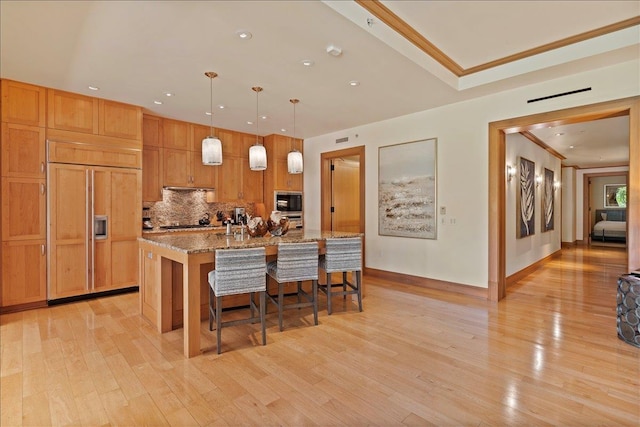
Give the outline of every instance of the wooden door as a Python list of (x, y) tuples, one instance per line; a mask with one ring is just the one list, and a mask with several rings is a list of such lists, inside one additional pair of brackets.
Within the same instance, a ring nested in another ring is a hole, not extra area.
[(218, 183), (217, 182), (219, 166), (205, 165), (202, 162), (202, 156), (201, 141), (210, 134), (210, 128), (205, 126), (193, 125), (192, 130), (193, 149), (192, 154), (192, 167), (193, 185), (196, 187), (200, 187), (217, 188)]
[(2, 182), (2, 241), (35, 239), (42, 240), (46, 238), (46, 187), (44, 179), (3, 177)]
[(219, 201), (233, 201), (241, 198), (242, 180), (242, 172), (243, 162), (247, 162), (247, 160), (239, 157), (226, 156), (226, 158), (223, 153), (223, 164), (219, 166), (218, 187), (219, 191), (217, 190)]
[(360, 177), (359, 162), (357, 158), (344, 158), (342, 159), (334, 159), (332, 163), (333, 168), (332, 177), (332, 205), (334, 209), (332, 217), (332, 231), (360, 232), (360, 206), (357, 202), (360, 189)]
[(27, 84), (4, 79), (1, 81), (1, 91), (2, 95), (1, 110), (2, 122), (7, 122), (31, 126), (42, 127), (46, 127), (46, 106), (45, 102), (46, 96), (46, 89), (42, 87)]
[(162, 149), (150, 146), (144, 146), (142, 152), (142, 178), (143, 182), (142, 187), (142, 201), (162, 201), (162, 155), (161, 157)]
[(158, 147), (162, 147), (162, 119), (158, 117), (146, 115), (143, 115), (143, 146), (145, 147), (149, 146)]
[(184, 150), (192, 150), (192, 146), (190, 134), (189, 123), (185, 122), (168, 119), (162, 119), (162, 135), (163, 147)]
[(190, 170), (191, 156), (191, 152), (186, 150), (163, 148), (163, 186), (178, 186), (185, 187), (191, 185), (192, 177)]
[(141, 201), (139, 196), (141, 183), (141, 171), (134, 169), (108, 168), (95, 168), (92, 172), (93, 178), (93, 197), (94, 215), (107, 215), (107, 237), (103, 239), (95, 239), (94, 258), (93, 291), (97, 292), (138, 285), (138, 251), (137, 238), (140, 234), (141, 224)]
[(37, 240), (11, 241), (2, 242), (2, 300), (0, 305), (7, 306), (45, 301), (47, 297), (46, 288), (46, 240)]
[(27, 126), (18, 124), (6, 123), (2, 123), (2, 145), (1, 149), (2, 157), (2, 176), (9, 177), (23, 177), (44, 179), (46, 176), (45, 169), (46, 165), (45, 148), (45, 129), (40, 127)]
[(93, 134), (99, 134), (99, 114), (98, 99), (82, 95), (50, 89), (48, 91), (47, 127), (49, 128)]
[(99, 102), (99, 134), (107, 136), (137, 140), (142, 140), (142, 128), (141, 124), (142, 118), (142, 111), (140, 107), (101, 99)]
[(89, 222), (90, 206), (89, 193), (90, 175), (89, 170), (86, 166), (57, 164), (49, 164), (49, 187), (48, 196), (49, 224), (48, 287), (48, 299), (67, 297), (83, 294), (89, 292), (89, 255), (88, 251), (92, 241)]

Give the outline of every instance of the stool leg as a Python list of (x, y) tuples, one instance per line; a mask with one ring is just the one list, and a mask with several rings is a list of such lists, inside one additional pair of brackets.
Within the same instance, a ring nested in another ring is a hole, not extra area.
[(363, 311), (362, 306), (362, 282), (361, 271), (356, 271), (355, 274), (355, 280), (357, 284), (357, 295), (358, 299), (359, 311), (361, 312)]
[(284, 287), (283, 283), (278, 282), (278, 312), (279, 330), (283, 332), (283, 287)]
[(331, 289), (332, 289), (331, 284), (331, 273), (327, 272), (326, 274), (327, 284), (327, 311), (329, 315), (332, 313), (331, 296), (332, 296)]
[(346, 286), (347, 280), (347, 272), (342, 272), (342, 276), (343, 294), (343, 299), (346, 300), (346, 296), (347, 284)]
[(313, 305), (314, 315), (314, 319), (315, 325), (318, 325), (318, 280), (313, 280), (312, 283)]
[(249, 294), (249, 301), (250, 313), (250, 317), (253, 318), (255, 317), (254, 304), (254, 294), (255, 293), (251, 292)]
[(214, 297), (213, 295), (213, 291), (210, 286), (209, 289), (209, 330), (212, 331), (213, 329), (213, 301)]
[(301, 303), (301, 287), (302, 283), (303, 282), (299, 281), (297, 283), (297, 302), (300, 303)]
[(221, 310), (222, 312), (221, 303), (221, 297), (217, 296), (216, 299), (216, 316), (217, 348), (217, 353), (220, 354), (221, 352)]
[(265, 310), (266, 302), (265, 291), (261, 291), (259, 299), (260, 299), (260, 315), (261, 323), (262, 335), (262, 339), (263, 345), (266, 345), (266, 339), (265, 318)]

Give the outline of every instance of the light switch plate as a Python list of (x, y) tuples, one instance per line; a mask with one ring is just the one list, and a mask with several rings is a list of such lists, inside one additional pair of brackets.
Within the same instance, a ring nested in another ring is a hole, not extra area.
[(446, 215), (446, 207), (442, 206), (440, 208), (440, 214), (442, 215)]

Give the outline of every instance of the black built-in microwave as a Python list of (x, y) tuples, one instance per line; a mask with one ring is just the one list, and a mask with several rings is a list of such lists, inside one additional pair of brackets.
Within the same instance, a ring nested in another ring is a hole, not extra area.
[(303, 205), (302, 192), (288, 191), (274, 191), (274, 209), (281, 212), (285, 215), (292, 214), (296, 215), (300, 215), (303, 209)]

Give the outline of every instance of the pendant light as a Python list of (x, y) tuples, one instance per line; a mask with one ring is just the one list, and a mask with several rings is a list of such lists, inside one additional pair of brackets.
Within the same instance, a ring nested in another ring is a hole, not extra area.
[(249, 152), (249, 159), (250, 169), (254, 171), (264, 171), (267, 167), (267, 161), (266, 150), (264, 146), (259, 143), (259, 116), (258, 101), (259, 93), (264, 89), (256, 86), (251, 89), (256, 92), (256, 144), (250, 147)]
[(213, 131), (213, 90), (212, 83), (214, 78), (217, 77), (217, 73), (213, 72), (205, 72), (205, 75), (210, 78), (210, 134), (202, 140), (202, 161), (203, 165), (222, 165), (222, 148), (220, 139), (215, 137)]
[[(288, 170), (289, 174), (299, 174), (303, 173), (303, 158), (302, 153), (294, 148), (291, 149), (293, 150), (289, 152), (287, 158)], [(293, 105), (293, 141), (295, 140), (296, 130), (296, 105), (300, 101), (297, 99), (290, 99), (290, 101)]]

